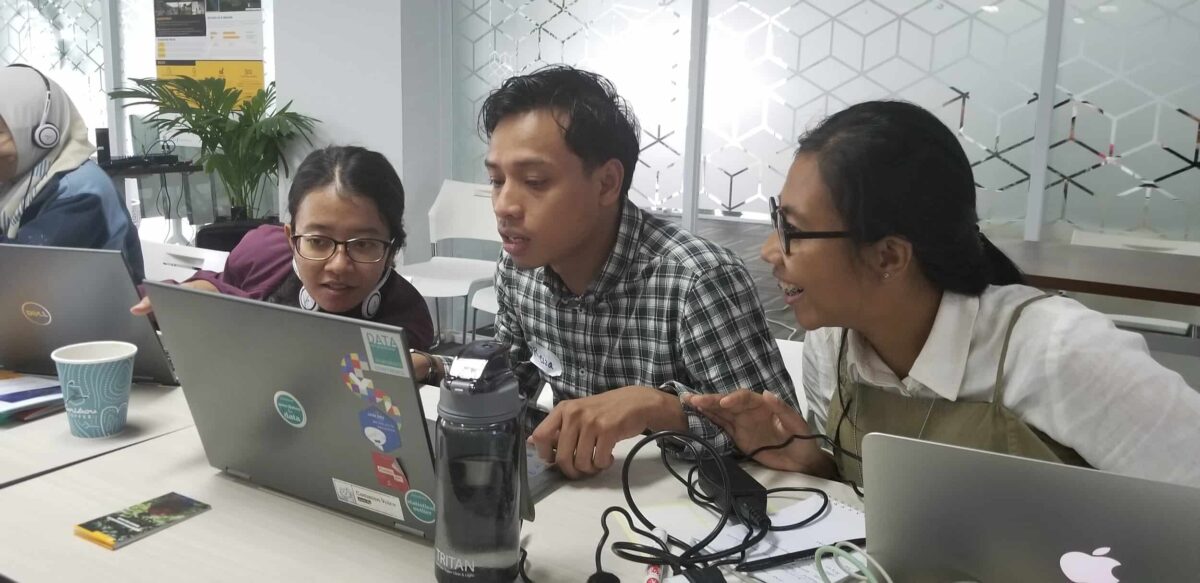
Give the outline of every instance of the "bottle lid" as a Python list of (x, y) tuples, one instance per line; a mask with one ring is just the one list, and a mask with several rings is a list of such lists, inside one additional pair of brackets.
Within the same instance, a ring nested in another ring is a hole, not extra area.
[(463, 424), (487, 424), (501, 422), (516, 417), (522, 407), (519, 384), (511, 368), (508, 357), (510, 345), (492, 340), (480, 340), (467, 345), (451, 366), (442, 383), (438, 411), (441, 417)]

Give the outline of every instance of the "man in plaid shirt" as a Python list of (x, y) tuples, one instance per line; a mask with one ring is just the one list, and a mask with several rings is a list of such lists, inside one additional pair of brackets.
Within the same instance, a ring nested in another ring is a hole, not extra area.
[[(613, 464), (612, 449), (618, 441), (647, 431), (668, 430), (691, 432), (727, 453), (734, 446), (724, 431), (680, 400), (685, 393), (728, 393), (740, 388), (772, 388), (794, 400), (790, 380), (768, 328), (752, 281), (740, 257), (639, 209), (627, 197), (639, 151), (637, 120), (605, 78), (567, 67), (552, 67), (509, 79), (485, 100), (479, 120), (490, 141), (486, 163), (493, 187), (493, 204), (504, 248), (494, 283), (500, 305), (496, 320), (496, 340), (512, 344), (510, 359), (527, 396), (549, 383), (556, 405), (548, 416), (527, 419), (540, 455), (571, 478), (594, 474)], [(420, 371), (424, 359), (414, 359)]]

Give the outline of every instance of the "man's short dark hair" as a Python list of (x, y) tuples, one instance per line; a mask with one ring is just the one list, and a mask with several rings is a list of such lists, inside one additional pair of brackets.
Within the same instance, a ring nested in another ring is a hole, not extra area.
[(509, 116), (545, 108), (559, 115), (565, 142), (573, 153), (582, 159), (585, 169), (590, 172), (611, 159), (617, 159), (625, 169), (621, 191), (622, 197), (627, 197), (640, 150), (639, 143), (640, 129), (638, 121), (626, 101), (618, 95), (612, 83), (603, 76), (564, 65), (555, 65), (542, 68), (529, 74), (511, 77), (488, 96), (482, 106), (478, 121), (481, 131), (490, 139), (499, 122)]

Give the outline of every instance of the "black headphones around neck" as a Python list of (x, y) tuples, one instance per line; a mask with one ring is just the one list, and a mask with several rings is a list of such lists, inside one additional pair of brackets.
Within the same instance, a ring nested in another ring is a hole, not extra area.
[(60, 141), (61, 133), (58, 127), (49, 121), (52, 91), (49, 79), (44, 74), (34, 67), (24, 64), (17, 63), (8, 65), (8, 67), (17, 67), (31, 70), (41, 79), (46, 90), (45, 102), (39, 123), (33, 129), (31, 137), (32, 142), (38, 147), (46, 150), (53, 149)]

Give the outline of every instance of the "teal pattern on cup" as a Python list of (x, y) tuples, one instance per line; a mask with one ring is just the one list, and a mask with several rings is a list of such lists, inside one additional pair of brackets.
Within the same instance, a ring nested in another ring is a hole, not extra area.
[(128, 343), (111, 341), (103, 341), (71, 345), (57, 349), (51, 355), (56, 364), (71, 434), (78, 437), (95, 438), (112, 436), (122, 431), (126, 425), (129, 397), (136, 346)]

